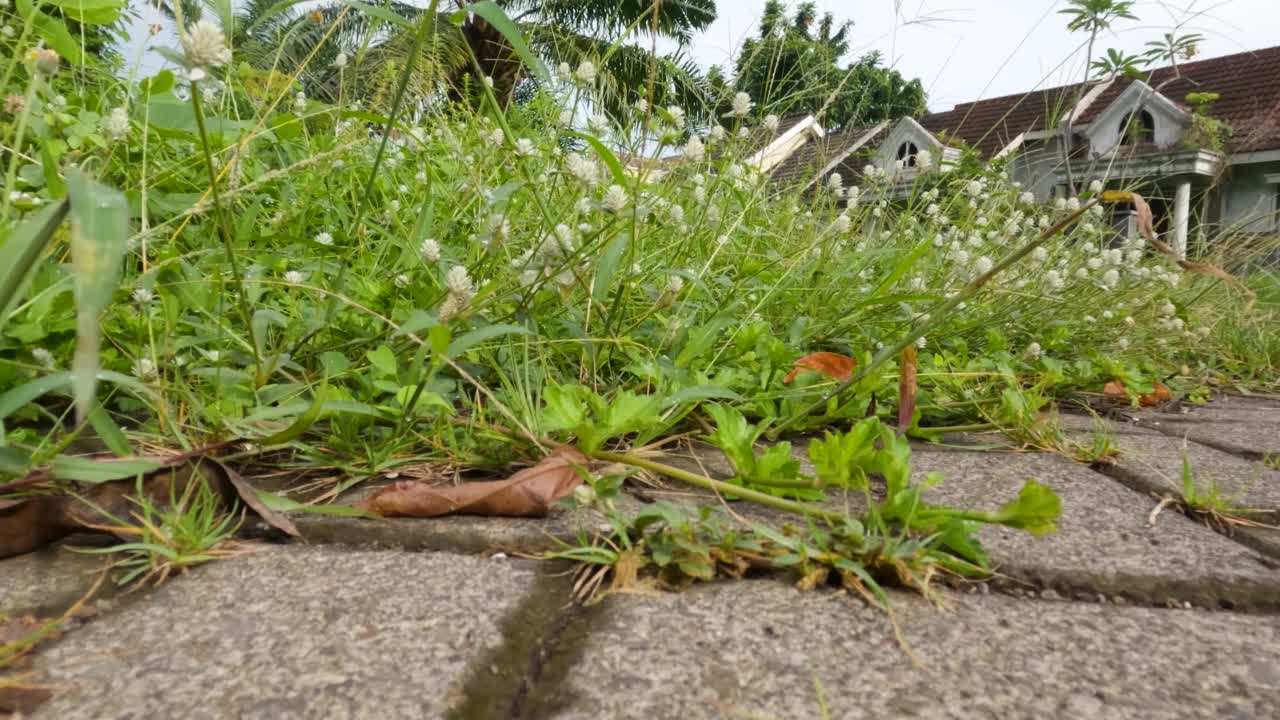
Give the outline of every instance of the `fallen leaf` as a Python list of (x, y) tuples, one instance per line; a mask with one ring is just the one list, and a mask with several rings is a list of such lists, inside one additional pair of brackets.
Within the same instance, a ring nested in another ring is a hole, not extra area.
[[(1162, 383), (1157, 382), (1153, 384), (1153, 391), (1149, 393), (1140, 393), (1138, 397), (1139, 405), (1143, 407), (1154, 407), (1172, 400), (1173, 396), (1169, 388)], [(1103, 393), (1108, 399), (1127, 402), (1129, 397), (1127, 389), (1124, 384), (1119, 381), (1111, 381), (1104, 386)]]
[(20, 716), (31, 714), (41, 705), (52, 697), (52, 691), (48, 688), (36, 686), (19, 684), (0, 684), (0, 714), (12, 714)]
[(234, 489), (240, 500), (271, 526), (292, 537), (302, 536), (293, 522), (284, 515), (269, 508), (261, 501), (256, 491), (238, 472), (218, 461), (211, 461), (222, 470), (227, 480)]
[(913, 345), (908, 345), (902, 353), (899, 390), (898, 425), (899, 430), (905, 431), (911, 426), (916, 404), (917, 382), (917, 348)]
[(382, 516), (431, 517), (455, 514), (518, 517), (544, 517), (554, 503), (572, 493), (584, 480), (578, 469), (588, 463), (587, 457), (573, 447), (568, 445), (559, 447), (536, 465), (519, 471), (506, 480), (468, 482), (451, 486), (434, 486), (411, 481), (398, 482), (383, 489), (357, 506)]
[(843, 382), (850, 379), (858, 363), (855, 359), (832, 352), (819, 351), (802, 357), (795, 361), (793, 370), (784, 377), (783, 383), (790, 383), (802, 370), (806, 369), (821, 373), (833, 379)]

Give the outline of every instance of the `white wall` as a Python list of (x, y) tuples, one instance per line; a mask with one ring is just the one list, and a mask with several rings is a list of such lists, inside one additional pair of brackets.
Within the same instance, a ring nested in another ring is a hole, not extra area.
[(1224, 229), (1248, 232), (1264, 232), (1280, 230), (1280, 222), (1277, 218), (1277, 192), (1278, 184), (1267, 182), (1267, 175), (1280, 174), (1280, 163), (1238, 165), (1231, 168), (1229, 176), (1224, 184), (1221, 222)]

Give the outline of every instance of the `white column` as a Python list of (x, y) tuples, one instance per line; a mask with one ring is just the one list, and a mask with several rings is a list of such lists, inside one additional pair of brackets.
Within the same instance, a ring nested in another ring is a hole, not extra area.
[(1174, 209), (1174, 227), (1173, 248), (1180, 258), (1186, 258), (1188, 231), (1190, 196), (1191, 186), (1190, 181), (1183, 181), (1176, 187)]

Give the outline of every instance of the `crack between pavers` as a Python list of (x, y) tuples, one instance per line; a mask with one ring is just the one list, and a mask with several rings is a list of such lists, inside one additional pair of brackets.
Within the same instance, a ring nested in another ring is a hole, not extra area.
[(451, 720), (477, 720), (495, 718), (515, 720), (545, 716), (549, 705), (580, 652), (589, 630), (589, 624), (577, 622), (586, 612), (572, 598), (572, 582), (564, 563), (548, 563), (540, 569), (536, 580), (517, 605), (505, 614), (499, 622), (502, 636), (502, 643), (472, 661), (462, 683), (462, 700), (445, 716)]
[(1267, 459), (1268, 453), (1249, 449), (1230, 443), (1225, 443), (1215, 440), (1189, 437), (1184, 430), (1178, 433), (1175, 428), (1168, 428), (1161, 423), (1140, 422), (1136, 426), (1158, 432), (1164, 435), (1200, 445), (1241, 458), (1250, 462), (1262, 462)]

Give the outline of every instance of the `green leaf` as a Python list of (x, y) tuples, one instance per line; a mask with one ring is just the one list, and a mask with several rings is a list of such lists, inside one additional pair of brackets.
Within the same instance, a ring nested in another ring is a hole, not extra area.
[(115, 22), (120, 16), (124, 4), (124, 0), (43, 0), (42, 5), (56, 7), (62, 10), (71, 19), (88, 24), (107, 25)]
[(255, 492), (260, 502), (269, 509), (278, 512), (297, 512), (311, 514), (350, 517), (378, 518), (378, 516), (355, 507), (343, 505), (309, 505), (298, 502), (286, 497), (255, 488)]
[(669, 407), (694, 402), (711, 399), (718, 399), (734, 401), (740, 401), (742, 396), (730, 389), (722, 386), (708, 385), (700, 385), (685, 388), (670, 395), (666, 400), (665, 405)]
[(586, 388), (575, 385), (549, 385), (544, 389), (543, 396), (544, 407), (541, 418), (541, 429), (547, 432), (572, 431), (586, 424), (588, 415), (580, 393)]
[(623, 166), (614, 153), (602, 142), (592, 135), (579, 132), (566, 130), (564, 134), (582, 139), (590, 145), (609, 169), (613, 177), (615, 183), (625, 188), (629, 182)]
[(628, 390), (623, 390), (610, 399), (602, 420), (603, 430), (606, 437), (614, 437), (642, 430), (663, 423), (660, 416), (661, 398), (654, 396), (638, 395)]
[(117, 460), (105, 460), (61, 455), (54, 458), (50, 466), (50, 475), (59, 480), (68, 480), (96, 484), (150, 473), (162, 468), (163, 464), (139, 459)]
[(744, 415), (735, 408), (723, 405), (713, 404), (705, 408), (715, 423), (715, 431), (707, 437), (710, 442), (720, 448), (734, 467), (739, 477), (755, 477), (755, 455), (753, 443), (761, 431), (747, 421)]
[(129, 235), (129, 209), (127, 200), (123, 193), (97, 183), (78, 169), (68, 171), (68, 184), (72, 232), (70, 245), (77, 314), (77, 345), (73, 360), (73, 369), (76, 374), (73, 396), (78, 415), (82, 418), (92, 407), (97, 378), (99, 339), (99, 316), (107, 307), (118, 284)]
[(170, 91), (175, 85), (175, 77), (172, 71), (168, 70), (162, 70), (155, 75), (140, 81), (139, 86), (144, 96), (149, 96), (153, 94), (164, 93)]
[(595, 276), (591, 291), (593, 300), (599, 302), (602, 298), (606, 297), (612, 288), (615, 275), (623, 257), (627, 250), (630, 237), (629, 232), (620, 232), (607, 245), (597, 264)]
[(400, 326), (396, 332), (395, 336), (414, 334), (418, 333), (425, 329), (434, 328), (440, 324), (435, 314), (420, 309), (416, 309), (410, 312), (409, 316)]
[(376, 349), (366, 352), (366, 357), (374, 369), (383, 376), (390, 377), (395, 377), (397, 374), (397, 362), (395, 354), (387, 345), (383, 344), (378, 346)]
[(49, 15), (35, 11), (30, 0), (17, 0), (16, 5), (20, 17), (29, 18), (38, 36), (44, 40), (45, 44), (74, 65), (81, 65), (87, 62), (93, 65), (93, 60), (83, 54), (79, 41), (72, 35), (63, 22)]
[[(75, 375), (69, 371), (62, 371), (38, 378), (11, 389), (0, 396), (0, 422), (18, 410), (49, 392), (72, 385)], [(132, 377), (111, 371), (98, 371), (97, 380), (110, 382), (127, 388), (142, 396), (150, 396), (151, 392), (147, 387)]]
[(1017, 499), (1002, 506), (995, 515), (996, 521), (1007, 526), (1026, 530), (1035, 535), (1043, 535), (1056, 530), (1056, 524), (1061, 512), (1061, 501), (1054, 491), (1047, 486), (1033, 479), (1027, 481), (1021, 490)]
[(529, 335), (533, 333), (524, 327), (507, 324), (493, 324), (464, 334), (449, 344), (446, 355), (451, 358), (457, 357), (473, 347), (489, 340), (508, 335), (515, 334)]
[(23, 476), (27, 474), (32, 466), (33, 459), (28, 452), (12, 447), (0, 446), (0, 473), (11, 476)]
[(256, 441), (263, 446), (281, 445), (286, 444), (302, 436), (321, 416), (324, 409), (323, 395), (325, 386), (323, 386), (315, 393), (313, 402), (304, 413), (286, 428)]
[(69, 202), (63, 201), (47, 206), (18, 225), (11, 236), (0, 247), (0, 330), (6, 325), (10, 313), (25, 290), (32, 273), (45, 249), (49, 244), (69, 209)]
[(88, 420), (104, 444), (118, 457), (127, 457), (133, 454), (127, 438), (107, 411), (98, 402), (88, 414)]
[(60, 174), (57, 160), (54, 156), (51, 143), (40, 143), (40, 149), (43, 178), (50, 196), (55, 199), (61, 199), (65, 197), (67, 192), (66, 184)]
[(539, 82), (542, 87), (551, 87), (552, 83), (549, 74), (540, 59), (533, 54), (518, 28), (498, 5), (490, 0), (467, 4), (465, 9), (453, 13), (450, 20), (456, 25), (462, 26), (468, 12), (482, 18), (502, 34), (515, 52), (531, 73)]

